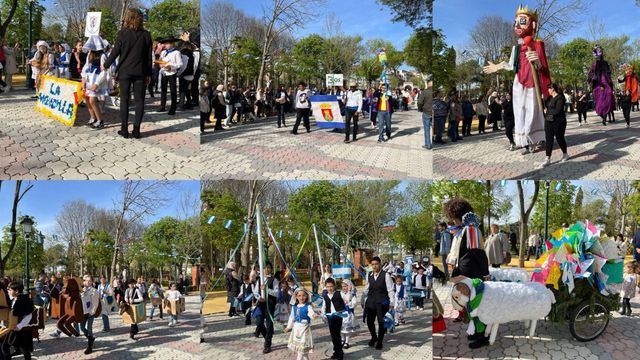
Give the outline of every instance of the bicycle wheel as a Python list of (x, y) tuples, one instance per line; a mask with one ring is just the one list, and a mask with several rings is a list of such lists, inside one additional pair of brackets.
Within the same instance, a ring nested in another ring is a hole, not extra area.
[(605, 306), (600, 302), (596, 300), (592, 308), (589, 301), (587, 300), (581, 303), (572, 310), (569, 322), (569, 329), (573, 337), (577, 340), (582, 342), (586, 342), (594, 340), (604, 332), (609, 322), (609, 312)]

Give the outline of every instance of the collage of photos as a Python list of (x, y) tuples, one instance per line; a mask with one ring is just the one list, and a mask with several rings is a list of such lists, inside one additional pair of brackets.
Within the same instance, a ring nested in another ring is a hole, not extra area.
[(632, 20), (640, 13), (638, 0), (129, 0), (0, 0), (0, 359), (128, 359), (305, 360), (630, 359), (640, 346), (640, 142), (639, 111), (640, 26)]

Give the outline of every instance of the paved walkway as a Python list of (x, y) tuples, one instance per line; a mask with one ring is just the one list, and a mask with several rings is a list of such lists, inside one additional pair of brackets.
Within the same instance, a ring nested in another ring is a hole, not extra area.
[(0, 179), (71, 179), (75, 180), (96, 179), (100, 180), (121, 179), (200, 179), (200, 170), (197, 158), (199, 147), (199, 130), (197, 126), (199, 115), (196, 111), (180, 112), (172, 117), (154, 112), (159, 106), (159, 100), (146, 98), (147, 110), (141, 128), (143, 139), (125, 139), (117, 135), (119, 128), (118, 110), (105, 108), (105, 129), (94, 130), (87, 126), (88, 112), (87, 108), (79, 108), (76, 126), (70, 128), (35, 111), (35, 100), (29, 98), (33, 93), (23, 90), (0, 95), (0, 117), (2, 124), (0, 128)]
[(287, 126), (278, 130), (275, 118), (236, 126), (229, 130), (214, 132), (210, 127), (202, 138), (202, 163), (205, 169), (204, 176), (210, 179), (230, 178), (237, 179), (284, 179), (289, 180), (306, 179), (310, 180), (327, 179), (331, 180), (404, 179), (429, 179), (432, 175), (431, 158), (432, 152), (421, 147), (424, 143), (424, 133), (420, 113), (415, 110), (407, 112), (396, 112), (392, 118), (392, 140), (381, 144), (377, 143), (377, 132), (367, 120), (361, 121), (358, 142), (347, 144), (343, 143), (345, 134), (319, 129), (315, 125), (315, 120), (311, 119), (312, 133), (306, 133), (303, 126), (296, 137), (290, 133), (296, 118), (290, 117), (286, 119)]
[(456, 180), (469, 179), (486, 179), (490, 180), (511, 179), (567, 179), (608, 180), (614, 177), (618, 179), (637, 179), (640, 172), (640, 113), (636, 112), (632, 113), (631, 128), (627, 129), (621, 113), (616, 113), (616, 123), (603, 126), (595, 113), (589, 112), (588, 124), (579, 128), (576, 114), (569, 114), (566, 137), (568, 144), (568, 152), (571, 158), (567, 163), (559, 164), (561, 153), (556, 144), (552, 159), (552, 165), (544, 169), (539, 167), (545, 158), (544, 150), (524, 156), (518, 151), (507, 151), (509, 143), (503, 131), (492, 133), (489, 126), (486, 135), (475, 135), (456, 143), (449, 143), (434, 148), (433, 163), (434, 175), (436, 179)]
[[(398, 326), (394, 332), (386, 335), (383, 350), (376, 350), (367, 345), (370, 337), (365, 323), (361, 322), (362, 317), (361, 307), (357, 308), (356, 315), (360, 320), (360, 329), (350, 340), (350, 348), (345, 350), (345, 359), (393, 359), (430, 360), (432, 347), (431, 340), (431, 322), (432, 316), (430, 307), (422, 311), (407, 311), (406, 316), (406, 324)], [(287, 348), (289, 333), (283, 335), (281, 327), (276, 329), (273, 339), (272, 352), (266, 355), (262, 355), (263, 339), (253, 337), (254, 326), (244, 326), (244, 318), (239, 317), (230, 319), (227, 315), (215, 315), (207, 317), (207, 331), (202, 354), (209, 359), (234, 359), (238, 360), (253, 359), (294, 359), (296, 354)], [(332, 354), (332, 345), (328, 328), (319, 318), (312, 322), (312, 331), (315, 347), (314, 352), (310, 354), (310, 359), (329, 359)]]
[(531, 339), (525, 338), (526, 331), (522, 322), (512, 322), (500, 325), (495, 343), (475, 350), (469, 349), (466, 334), (467, 324), (452, 322), (458, 313), (452, 306), (450, 297), (451, 285), (443, 286), (437, 284), (435, 290), (445, 309), (446, 332), (434, 334), (433, 345), (433, 351), (434, 359), (527, 359), (580, 360), (584, 359), (597, 360), (627, 360), (639, 351), (640, 345), (640, 302), (632, 300), (632, 310), (636, 314), (630, 317), (621, 316), (615, 311), (605, 332), (594, 341), (584, 343), (576, 341), (571, 335), (567, 325), (562, 325), (543, 320), (538, 321), (535, 336)]
[(57, 359), (65, 360), (82, 359), (111, 359), (118, 360), (141, 359), (201, 359), (201, 346), (199, 342), (201, 332), (199, 312), (199, 296), (189, 296), (186, 300), (187, 310), (179, 318), (179, 325), (173, 328), (168, 327), (168, 316), (163, 320), (157, 319), (157, 310), (153, 322), (148, 320), (138, 325), (140, 331), (135, 340), (129, 339), (129, 325), (123, 323), (119, 315), (110, 316), (111, 331), (107, 333), (102, 332), (103, 327), (101, 319), (94, 319), (94, 332), (96, 339), (93, 353), (88, 356), (83, 353), (87, 344), (86, 337), (70, 338), (63, 335), (61, 338), (55, 338), (49, 335), (55, 331), (55, 324), (51, 321), (47, 323), (44, 333), (40, 335), (41, 339), (40, 343), (34, 342), (33, 358), (50, 360)]

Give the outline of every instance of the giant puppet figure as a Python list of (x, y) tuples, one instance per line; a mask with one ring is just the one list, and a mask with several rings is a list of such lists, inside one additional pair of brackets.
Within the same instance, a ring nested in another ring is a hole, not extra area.
[(600, 46), (596, 45), (593, 50), (593, 54), (595, 59), (588, 76), (588, 80), (592, 86), (593, 96), (596, 114), (601, 117), (603, 125), (606, 125), (607, 114), (608, 115), (613, 112), (614, 108), (613, 83), (611, 77), (611, 69), (609, 63), (604, 58), (603, 50)]
[(548, 86), (551, 82), (548, 64), (546, 57), (544, 43), (540, 40), (534, 39), (537, 31), (538, 21), (538, 13), (526, 7), (520, 6), (515, 16), (514, 30), (519, 39), (517, 45), (513, 47), (510, 61), (497, 64), (490, 62), (483, 69), (485, 73), (491, 74), (501, 70), (511, 70), (515, 72), (515, 78), (513, 84), (512, 95), (515, 121), (514, 138), (516, 145), (525, 149), (523, 154), (529, 154), (531, 145), (545, 140), (544, 127), (543, 98), (549, 97)]

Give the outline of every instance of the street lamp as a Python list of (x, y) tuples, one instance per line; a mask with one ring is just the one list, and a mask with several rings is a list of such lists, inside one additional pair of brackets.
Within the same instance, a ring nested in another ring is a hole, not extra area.
[(23, 232), (25, 239), (25, 273), (26, 278), (24, 290), (26, 294), (29, 294), (30, 280), (29, 254), (29, 242), (31, 235), (33, 231), (33, 226), (34, 222), (30, 216), (25, 215), (20, 222), (22, 226)]
[(548, 227), (549, 207), (549, 192), (550, 186), (551, 184), (549, 180), (546, 180), (545, 183), (546, 194), (545, 207), (545, 220), (544, 224), (545, 230), (545, 236), (544, 240), (547, 241), (548, 239)]
[[(33, 9), (34, 3), (38, 0), (28, 0), (29, 5), (28, 14), (28, 39), (27, 54), (27, 58), (30, 58), (30, 52), (33, 42), (32, 36), (33, 34), (32, 30), (33, 16)], [(31, 87), (31, 66), (26, 66), (26, 85), (29, 90)]]

